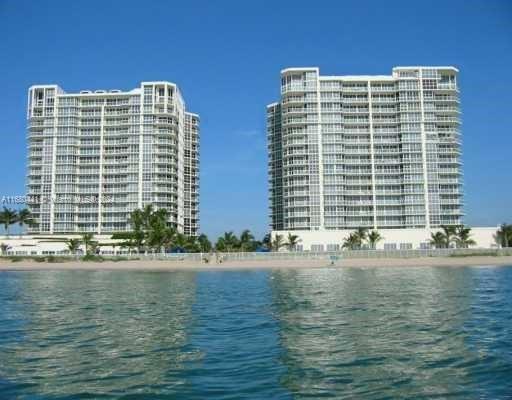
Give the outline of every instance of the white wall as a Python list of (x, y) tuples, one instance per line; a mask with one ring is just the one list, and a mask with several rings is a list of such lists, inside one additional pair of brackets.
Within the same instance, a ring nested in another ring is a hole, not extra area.
[[(323, 250), (333, 250), (337, 244), (340, 249), (343, 242), (354, 230), (320, 230), (318, 231), (272, 231), (272, 240), (278, 234), (282, 235), (285, 242), (289, 232), (300, 237), (301, 240), (299, 244), (304, 251), (321, 251), (323, 245)], [(428, 229), (420, 228), (418, 229), (382, 229), (377, 231), (384, 237), (377, 245), (377, 249), (383, 249), (395, 245), (397, 249), (404, 248), (409, 246), (413, 249), (419, 249), (426, 245), (430, 239), (432, 232), (440, 231), (440, 229)], [(497, 247), (493, 237), (499, 227), (474, 227), (471, 231), (471, 237), (477, 244), (470, 248), (488, 248)]]
[[(0, 244), (6, 244), (10, 247), (6, 255), (42, 255), (65, 254), (69, 253), (67, 245), (65, 241), (72, 238), (81, 238), (81, 235), (49, 235), (24, 235), (21, 237), (18, 235), (11, 235), (7, 238), (5, 235), (0, 237)], [(112, 240), (110, 235), (95, 235), (93, 240), (103, 243), (117, 243), (122, 242), (122, 240)], [(113, 250), (117, 253), (121, 252), (120, 248), (116, 246), (115, 249), (108, 245), (102, 246), (100, 250), (101, 254), (113, 254)], [(85, 253), (84, 245), (79, 248)], [(126, 248), (122, 250), (126, 253)]]
[[(67, 253), (67, 247), (65, 240), (72, 238), (80, 238), (80, 235), (25, 235), (20, 238), (18, 235), (10, 235), (10, 237), (0, 236), (0, 242), (10, 246), (8, 255), (42, 255)], [(312, 251), (312, 245), (317, 252), (322, 249), (318, 246), (323, 246), (323, 250), (329, 250), (328, 245), (341, 247), (344, 240), (354, 230), (345, 230), (331, 231), (323, 230), (321, 231), (272, 231), (272, 240), (278, 234), (282, 235), (285, 242), (289, 232), (298, 236), (301, 240), (299, 244), (306, 251)], [(397, 249), (400, 249), (400, 244), (410, 244), (414, 250), (421, 248), (421, 243), (427, 243), (430, 238), (430, 233), (440, 229), (383, 229), (378, 232), (385, 238), (377, 244), (377, 249), (384, 249), (385, 245), (395, 244)], [(471, 238), (478, 243), (471, 248), (493, 248), (497, 247), (493, 237), (499, 227), (473, 227)], [(120, 253), (121, 248), (108, 246), (101, 246), (101, 254), (107, 254)], [(94, 240), (103, 243), (112, 243), (121, 241), (112, 240), (109, 235), (95, 235)], [(126, 253), (126, 249), (121, 250)]]

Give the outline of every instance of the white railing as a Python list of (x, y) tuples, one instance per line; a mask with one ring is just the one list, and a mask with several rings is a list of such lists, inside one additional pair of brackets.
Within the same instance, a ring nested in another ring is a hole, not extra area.
[[(116, 248), (116, 254), (106, 250), (101, 251), (100, 255), (107, 258), (114, 257), (125, 257), (129, 259), (152, 260), (166, 260), (176, 262), (182, 261), (203, 262), (207, 259), (214, 264), (217, 260), (228, 261), (262, 261), (285, 260), (324, 260), (328, 261), (337, 260), (341, 261), (345, 259), (407, 258), (436, 257), (494, 256), (512, 256), (512, 247), (506, 248), (478, 249), (427, 249), (405, 250), (354, 250), (332, 251), (300, 251), (260, 252), (244, 252), (222, 253), (217, 252), (207, 253), (151, 253), (139, 254), (135, 252), (129, 253), (127, 249), (120, 250)], [(10, 250), (4, 256), (27, 255), (19, 251)], [(67, 251), (59, 251), (58, 254), (44, 254), (42, 255), (71, 256)], [(81, 219), (82, 223), (88, 219)]]
[[(439, 257), (457, 257), (486, 255), (493, 256), (512, 256), (512, 248), (494, 249), (427, 249), (405, 250), (356, 250), (315, 252), (311, 251), (297, 252), (290, 252), (286, 251), (276, 252), (242, 252), (220, 253), (172, 253), (140, 254), (119, 254), (128, 258), (151, 259), (159, 259), (173, 261), (203, 261), (208, 257), (212, 263), (217, 259), (221, 259), (224, 261), (261, 261), (284, 260), (330, 260), (334, 259), (341, 260), (345, 259), (402, 258)], [(114, 256), (105, 254), (103, 256), (107, 257)]]
[[(106, 258), (115, 257), (124, 257), (129, 259), (181, 261), (204, 262), (206, 258), (213, 263), (219, 260), (226, 261), (260, 261), (285, 260), (324, 260), (328, 261), (348, 259), (403, 258), (438, 257), (492, 256), (512, 256), (512, 247), (507, 248), (485, 249), (433, 249), (399, 250), (362, 250), (328, 251), (316, 252), (312, 251), (292, 252), (285, 251), (275, 252), (241, 252), (219, 253), (152, 253), (138, 254), (133, 252), (129, 255), (127, 250), (121, 250), (116, 249), (116, 254), (111, 254), (113, 251), (102, 251), (100, 255)], [(46, 256), (48, 255), (69, 257), (71, 255), (66, 251), (62, 251), (57, 254), (39, 254)], [(25, 255), (18, 251), (8, 251), (5, 256)]]

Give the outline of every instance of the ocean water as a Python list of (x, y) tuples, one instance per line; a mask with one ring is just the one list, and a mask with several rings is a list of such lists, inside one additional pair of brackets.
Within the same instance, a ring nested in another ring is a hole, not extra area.
[(512, 267), (480, 267), (476, 268), (368, 268), (186, 272), (57, 271), (45, 272), (0, 272), (0, 399), (304, 399), (501, 399), (512, 398)]

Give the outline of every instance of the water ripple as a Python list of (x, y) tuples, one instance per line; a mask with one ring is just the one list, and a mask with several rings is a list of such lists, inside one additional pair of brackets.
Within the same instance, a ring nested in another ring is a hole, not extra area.
[(151, 273), (133, 272), (2, 272), (0, 283), (0, 399), (206, 399), (389, 399), (404, 398), (427, 399), (506, 399), (512, 396), (512, 268), (382, 268), (378, 269), (350, 269)]

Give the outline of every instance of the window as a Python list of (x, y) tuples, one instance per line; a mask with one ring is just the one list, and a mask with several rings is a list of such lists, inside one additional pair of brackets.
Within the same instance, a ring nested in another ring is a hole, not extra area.
[(314, 252), (323, 252), (324, 250), (324, 245), (322, 244), (312, 244), (311, 247), (311, 251)]
[(396, 250), (397, 248), (397, 247), (396, 243), (384, 243), (384, 250)]

